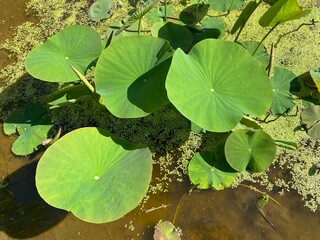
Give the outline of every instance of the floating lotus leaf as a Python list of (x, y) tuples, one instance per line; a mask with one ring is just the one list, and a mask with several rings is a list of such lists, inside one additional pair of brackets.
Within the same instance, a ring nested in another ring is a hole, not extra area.
[[(244, 3), (244, 0), (208, 0), (208, 2), (213, 9), (218, 11), (223, 12), (228, 11), (226, 10), (232, 10), (240, 8)], [(231, 6), (231, 9), (230, 8)]]
[(205, 130), (216, 132), (225, 132), (230, 130), (235, 127), (245, 114), (261, 115), (268, 111), (272, 101), (272, 90), (270, 81), (262, 64), (256, 60), (242, 47), (235, 43), (212, 39), (207, 39), (197, 43), (187, 55), (180, 48), (175, 51), (171, 65), (167, 76), (166, 87), (169, 99), (178, 110), (187, 118)]
[(156, 225), (154, 234), (153, 239), (156, 240), (181, 240), (179, 232), (177, 231), (172, 223), (168, 221), (163, 221), (165, 222), (161, 222)]
[(95, 75), (96, 91), (101, 97), (103, 103), (115, 116), (125, 118), (133, 118), (146, 116), (158, 108), (166, 105), (168, 101), (164, 83), (171, 60), (172, 50), (167, 41), (163, 39), (146, 36), (134, 36), (119, 39), (111, 44), (108, 48), (103, 51), (97, 63)]
[(266, 133), (261, 130), (254, 131), (241, 129), (235, 131), (230, 135), (226, 141), (225, 148), (225, 153), (227, 161), (231, 167), (238, 171), (242, 171), (247, 170), (253, 172), (261, 172), (266, 170), (270, 166), (272, 162), (275, 157), (276, 151), (276, 146), (274, 140)]
[(35, 104), (29, 104), (24, 107), (20, 108), (15, 111), (5, 120), (4, 125), (4, 133), (8, 135), (18, 132), (19, 136), (12, 145), (11, 149), (14, 154), (19, 155), (27, 155), (32, 153), (42, 146), (42, 142), (47, 139), (49, 131), (52, 127), (51, 117), (47, 113), (46, 109), (44, 109), (41, 105)]
[(303, 110), (301, 114), (301, 124), (306, 130), (308, 134), (309, 135), (314, 138), (320, 138), (320, 106), (318, 105), (314, 105), (310, 107)]
[(260, 18), (259, 23), (262, 27), (272, 27), (279, 23), (281, 23), (292, 20), (298, 19), (310, 13), (310, 10), (302, 10), (297, 0), (279, 0), (265, 12), (263, 16)]
[(230, 167), (226, 162), (224, 155), (216, 154), (212, 152), (205, 152), (201, 153), (197, 153), (192, 159), (189, 164), (188, 169), (188, 174), (190, 179), (193, 184), (197, 185), (198, 188), (202, 189), (206, 189), (212, 187), (217, 190), (222, 190), (228, 187), (232, 184), (236, 177), (236, 173)]
[(291, 83), (296, 77), (296, 75), (289, 70), (285, 69), (286, 68), (274, 67), (274, 72), (271, 78), (271, 82), (273, 87), (273, 101), (271, 106), (271, 110), (272, 114), (277, 115), (283, 114), (286, 110), (290, 109), (294, 106), (293, 99), (294, 99), (291, 93), (290, 94)]
[(62, 31), (51, 37), (43, 44), (33, 49), (28, 55), (25, 62), (25, 67), (29, 74), (38, 79), (51, 82), (69, 82), (79, 80), (79, 77), (75, 74), (70, 65), (74, 66), (82, 74), (84, 74), (89, 64), (93, 61), (98, 58), (101, 52), (102, 46), (100, 35), (92, 28), (86, 26), (74, 25), (76, 26), (71, 26), (64, 29)]
[(106, 131), (101, 129), (90, 127), (78, 129), (67, 134), (49, 147), (40, 160), (36, 172), (36, 187), (41, 197), (49, 204), (55, 207), (69, 211), (82, 220), (94, 223), (100, 223), (113, 221), (118, 219), (136, 207), (146, 194), (151, 180), (152, 168), (152, 160), (151, 153), (148, 148), (139, 148), (123, 140), (115, 138)]
[(101, 21), (101, 20), (109, 18), (112, 14), (114, 6), (112, 0), (96, 0), (90, 7), (88, 13), (90, 19), (97, 22)]

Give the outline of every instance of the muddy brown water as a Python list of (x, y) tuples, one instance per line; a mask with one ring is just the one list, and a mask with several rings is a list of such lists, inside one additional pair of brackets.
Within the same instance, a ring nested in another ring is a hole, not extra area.
[[(162, 205), (169, 205), (167, 207), (148, 212), (143, 211), (138, 207), (121, 219), (107, 224), (92, 224), (81, 221), (70, 213), (48, 206), (37, 193), (35, 186), (34, 178), (37, 161), (41, 158), (41, 153), (23, 158), (13, 156), (10, 150), (11, 145), (16, 136), (5, 136), (0, 130), (0, 176), (1, 180), (5, 178), (9, 184), (7, 188), (0, 190), (0, 240), (22, 239), (45, 240), (71, 240), (75, 239), (84, 240), (122, 240), (131, 239), (148, 240), (152, 239), (154, 226), (160, 219), (171, 221), (175, 218), (175, 225), (181, 229), (183, 233), (182, 239), (193, 240), (224, 239), (228, 240), (235, 239), (264, 239), (268, 240), (287, 239), (297, 239), (306, 240), (319, 238), (320, 230), (320, 212), (313, 213), (303, 206), (303, 203), (298, 195), (294, 193), (288, 193), (283, 197), (270, 193), (275, 198), (281, 203), (282, 208), (270, 201), (264, 209), (265, 216), (274, 226), (276, 231), (265, 221), (255, 208), (254, 202), (260, 196), (256, 193), (243, 187), (221, 191), (205, 190), (194, 190), (189, 193), (190, 185), (187, 179), (182, 183), (172, 183), (168, 193), (160, 193), (151, 196), (145, 205), (145, 209), (157, 208)], [(0, 0), (0, 42), (10, 37), (13, 31), (12, 27), (17, 26), (33, 16), (26, 16), (23, 10), (26, 0)], [(8, 53), (0, 51), (0, 64), (1, 68), (13, 61), (7, 58)]]

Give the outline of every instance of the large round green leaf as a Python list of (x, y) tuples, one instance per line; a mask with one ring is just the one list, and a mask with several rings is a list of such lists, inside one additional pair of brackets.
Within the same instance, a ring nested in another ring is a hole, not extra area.
[(239, 8), (244, 4), (244, 0), (208, 0), (208, 2), (213, 9), (218, 11), (223, 12), (230, 10), (238, 9)]
[(310, 10), (302, 10), (297, 0), (279, 0), (265, 12), (263, 16), (260, 18), (259, 23), (262, 27), (268, 27), (268, 26), (272, 27), (279, 23), (281, 23), (292, 20), (298, 19), (304, 16), (309, 13), (310, 13)]
[(178, 49), (174, 54), (173, 60), (167, 76), (166, 86), (169, 99), (182, 114), (190, 120), (201, 127), (206, 130), (217, 132), (225, 132), (235, 127), (245, 114), (261, 115), (268, 111), (272, 101), (272, 94), (271, 85), (264, 68), (260, 62), (252, 57), (244, 48), (235, 43), (212, 39), (207, 39), (200, 42), (193, 47), (189, 54), (185, 54), (182, 50)]
[(98, 33), (93, 29), (87, 26), (73, 25), (62, 30), (62, 31), (51, 37), (43, 44), (33, 49), (28, 55), (25, 62), (26, 69), (32, 76), (41, 80), (52, 82), (69, 82), (79, 80), (79, 77), (75, 74), (70, 65), (74, 66), (83, 75), (88, 66), (91, 62), (99, 57), (102, 47), (101, 39)]
[(276, 151), (276, 146), (274, 140), (266, 133), (261, 130), (253, 131), (244, 129), (240, 129), (233, 132), (228, 138), (225, 145), (225, 153), (227, 161), (231, 167), (238, 171), (242, 171), (247, 170), (254, 172), (261, 172), (265, 170), (270, 166), (272, 162), (275, 157)]
[(237, 173), (234, 172), (227, 163), (223, 155), (218, 155), (214, 153), (210, 152), (199, 153), (195, 154), (189, 164), (188, 169), (188, 174), (192, 183), (196, 185), (201, 189), (206, 189), (212, 187), (217, 190), (222, 190), (231, 185), (235, 179)]
[(100, 95), (103, 103), (115, 116), (123, 118), (133, 118), (146, 116), (158, 108), (163, 106), (168, 103), (167, 94), (165, 88), (165, 80), (171, 60), (172, 50), (169, 44), (166, 40), (147, 36), (133, 36), (120, 39), (114, 42), (107, 48), (103, 51), (97, 63), (95, 76), (96, 90)]
[(283, 114), (286, 110), (290, 109), (294, 106), (293, 99), (294, 99), (291, 93), (290, 94), (291, 83), (296, 77), (296, 75), (289, 70), (284, 68), (276, 67), (275, 66), (273, 76), (271, 77), (271, 81), (273, 88), (273, 100), (272, 104), (271, 109), (272, 114), (277, 115)]
[(127, 142), (116, 138), (111, 135), (106, 131), (95, 128), (81, 128), (67, 134), (52, 145), (43, 155), (38, 164), (36, 174), (36, 186), (41, 197), (52, 206), (70, 211), (79, 218), (85, 221), (96, 223), (108, 222), (113, 221), (121, 217), (136, 207), (145, 195), (151, 180), (152, 168), (152, 163), (151, 152), (146, 148), (134, 149), (135, 147)]

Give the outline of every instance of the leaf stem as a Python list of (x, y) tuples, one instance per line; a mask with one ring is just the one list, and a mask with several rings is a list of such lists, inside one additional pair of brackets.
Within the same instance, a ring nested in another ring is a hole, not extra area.
[(254, 55), (257, 51), (263, 42), (269, 35), (280, 23), (281, 22), (277, 22), (267, 33), (261, 40), (253, 53), (252, 56), (254, 56)]
[(89, 82), (75, 67), (70, 64), (71, 67), (76, 74), (84, 84), (89, 90), (91, 93), (95, 93), (95, 89), (94, 88)]
[(143, 18), (139, 18), (138, 27), (138, 33), (140, 36), (141, 28), (141, 19)]
[(165, 2), (164, 11), (164, 20), (166, 23), (167, 19), (167, 0), (165, 0), (164, 4)]

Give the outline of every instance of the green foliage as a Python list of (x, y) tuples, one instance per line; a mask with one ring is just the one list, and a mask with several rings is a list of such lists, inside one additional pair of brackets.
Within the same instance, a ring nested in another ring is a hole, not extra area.
[(246, 6), (234, 24), (231, 30), (231, 34), (233, 34), (238, 30), (244, 27), (247, 22), (249, 18), (252, 14), (258, 5), (259, 4), (255, 1), (250, 1)]
[(286, 111), (294, 106), (293, 99), (294, 99), (291, 93), (290, 94), (291, 83), (296, 77), (296, 75), (290, 71), (284, 68), (277, 67), (275, 68), (274, 69), (274, 73), (271, 78), (272, 87), (273, 93), (273, 99), (271, 107), (271, 110), (272, 114), (277, 115), (283, 114)]
[(240, 8), (244, 3), (244, 0), (208, 0), (208, 2), (213, 9), (218, 11), (223, 12)]
[(235, 179), (237, 174), (228, 164), (225, 159), (224, 155), (218, 152), (214, 153), (215, 152), (203, 152), (199, 153), (196, 153), (190, 162), (188, 168), (188, 174), (191, 181), (196, 186), (200, 189), (206, 189), (212, 187), (217, 190), (222, 190), (228, 187), (232, 184)]
[(230, 135), (226, 141), (225, 148), (225, 153), (227, 162), (229, 163), (231, 167), (238, 171), (242, 171), (246, 170), (252, 172), (260, 172), (264, 171), (269, 167), (273, 160), (275, 156), (276, 152), (276, 146), (274, 140), (266, 133), (261, 130), (253, 131), (244, 129), (240, 129), (235, 131)]
[(194, 25), (201, 21), (206, 15), (209, 9), (209, 4), (194, 4), (189, 6), (182, 11), (181, 12), (179, 16), (180, 20), (184, 23), (188, 25)]
[(165, 222), (161, 222), (156, 225), (153, 237), (153, 240), (181, 240), (179, 232), (177, 231), (172, 223), (168, 221), (163, 221)]
[(102, 102), (115, 116), (125, 118), (133, 118), (146, 116), (158, 108), (166, 105), (168, 101), (164, 84), (170, 63), (170, 58), (172, 54), (172, 50), (167, 41), (163, 39), (146, 36), (134, 36), (120, 39), (113, 43), (106, 49), (102, 53), (97, 63), (95, 76), (96, 88), (98, 94), (100, 94)]
[(57, 34), (51, 37), (43, 44), (33, 49), (28, 55), (25, 62), (26, 69), (32, 76), (41, 80), (52, 82), (71, 82), (79, 79), (70, 66), (71, 65), (75, 67), (79, 71), (84, 74), (89, 64), (100, 56), (102, 46), (101, 39), (98, 33), (92, 28), (85, 26), (76, 25), (65, 28)]
[[(269, 55), (267, 52), (265, 47), (261, 43), (259, 46), (259, 42), (251, 41), (246, 41), (240, 43), (243, 47), (247, 49), (247, 50), (251, 55), (262, 63), (266, 70), (267, 66), (268, 68), (269, 62)], [(257, 48), (258, 46), (258, 50)]]
[(94, 223), (110, 222), (118, 219), (136, 207), (145, 195), (151, 180), (152, 166), (152, 162), (151, 153), (148, 148), (143, 148), (131, 144), (112, 135), (103, 129), (92, 128), (81, 128), (67, 134), (60, 139), (50, 147), (48, 149), (41, 158), (37, 167), (36, 178), (36, 183), (37, 189), (41, 197), (52, 206), (69, 211), (82, 220)]
[(101, 20), (109, 18), (112, 14), (114, 6), (112, 0), (96, 0), (90, 7), (88, 13), (90, 19), (97, 22), (101, 21)]
[[(146, 14), (146, 18), (149, 23), (152, 24), (159, 22), (163, 22), (163, 20), (165, 16), (165, 6), (162, 6), (158, 8), (153, 8)], [(167, 8), (167, 17), (173, 17), (174, 12), (175, 14), (175, 9), (172, 5), (168, 5)]]
[(262, 27), (272, 27), (279, 23), (281, 23), (292, 20), (298, 19), (310, 13), (310, 10), (302, 10), (300, 6), (299, 5), (297, 0), (279, 0), (265, 12), (265, 14), (260, 18), (259, 23)]
[(11, 149), (14, 154), (19, 155), (27, 155), (32, 153), (41, 147), (43, 147), (42, 142), (47, 139), (49, 131), (52, 127), (51, 119), (46, 110), (41, 105), (33, 104), (29, 104), (25, 106), (16, 110), (5, 120), (3, 128), (5, 134), (9, 135), (18, 132), (19, 136), (13, 144)]
[[(173, 59), (167, 76), (166, 85), (169, 100), (182, 114), (196, 124), (206, 130), (216, 132), (225, 132), (230, 130), (235, 127), (245, 114), (250, 114), (257, 116), (264, 114), (270, 107), (272, 99), (272, 92), (270, 82), (262, 65), (256, 60), (242, 47), (235, 43), (212, 39), (206, 39), (195, 45), (188, 55), (178, 48), (174, 54)], [(255, 92), (250, 89), (254, 86)]]
[(314, 83), (314, 84), (320, 93), (320, 69), (316, 69), (318, 70), (310, 70), (310, 74), (312, 79)]
[(314, 138), (320, 138), (320, 106), (318, 105), (314, 105), (310, 107), (303, 110), (301, 114), (301, 124), (305, 129), (310, 136)]

